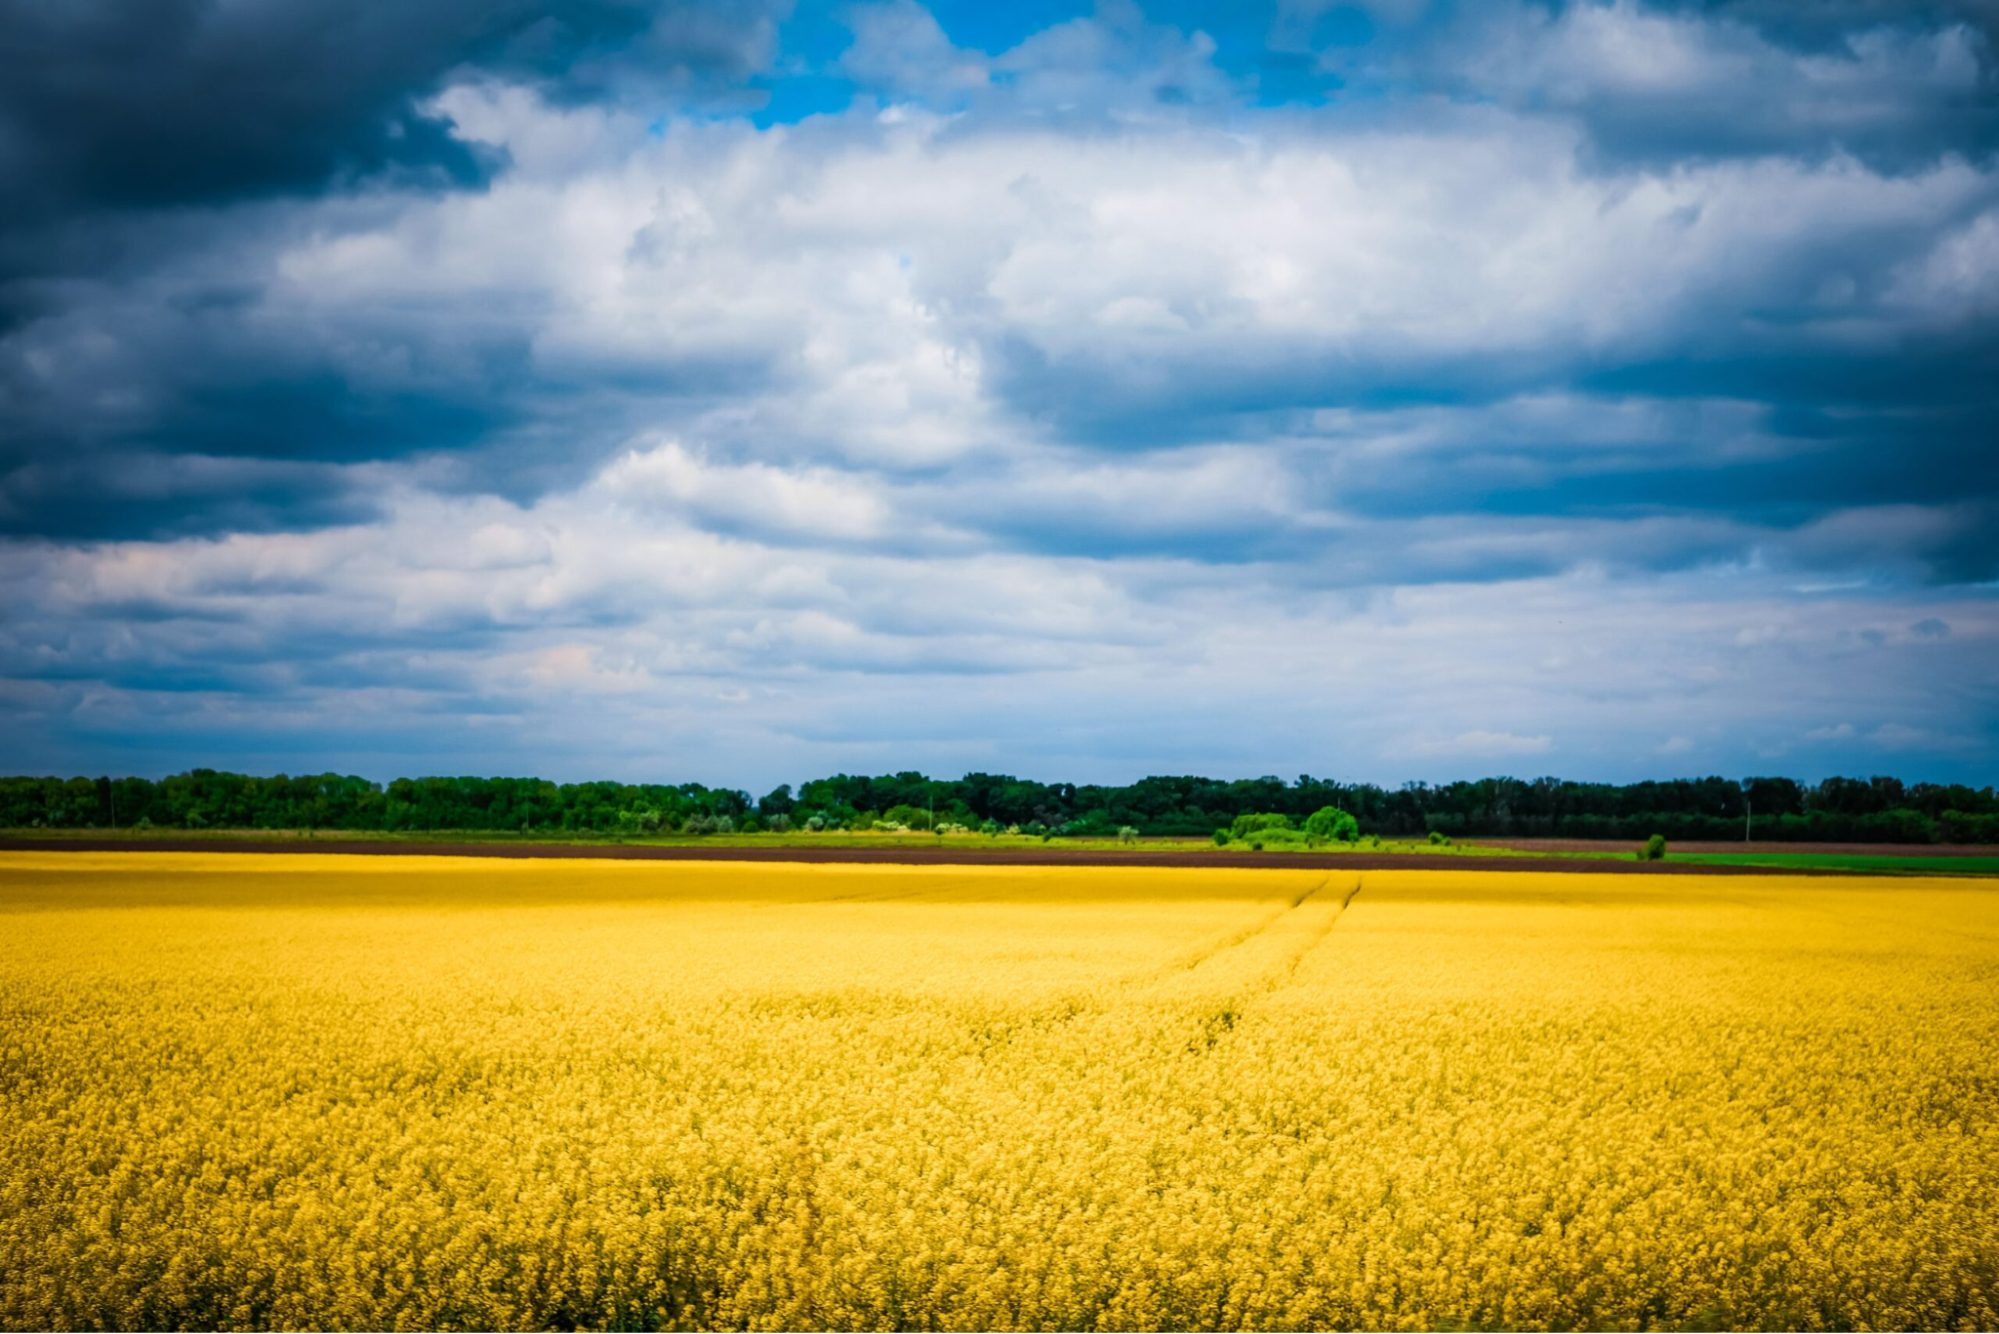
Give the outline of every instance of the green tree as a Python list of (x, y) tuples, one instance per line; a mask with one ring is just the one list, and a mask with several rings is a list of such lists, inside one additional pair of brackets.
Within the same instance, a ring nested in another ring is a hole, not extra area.
[(1330, 841), (1350, 843), (1357, 841), (1360, 835), (1358, 822), (1353, 815), (1336, 806), (1324, 806), (1305, 820), (1305, 831), (1311, 836)]

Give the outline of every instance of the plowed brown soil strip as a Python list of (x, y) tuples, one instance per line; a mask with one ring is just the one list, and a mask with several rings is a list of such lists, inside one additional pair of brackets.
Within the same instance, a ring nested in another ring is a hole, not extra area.
[(275, 853), (633, 860), (888, 864), (897, 865), (1114, 866), (1161, 868), (1321, 868), (1357, 871), (1407, 869), (1557, 873), (1631, 873), (1685, 875), (1854, 875), (1855, 871), (1636, 861), (1627, 850), (1622, 858), (1534, 857), (1360, 853), (1266, 853), (1123, 851), (1040, 848), (845, 848), (572, 844), (422, 843), (320, 839), (253, 840), (97, 839), (43, 840), (0, 838), (0, 851)]

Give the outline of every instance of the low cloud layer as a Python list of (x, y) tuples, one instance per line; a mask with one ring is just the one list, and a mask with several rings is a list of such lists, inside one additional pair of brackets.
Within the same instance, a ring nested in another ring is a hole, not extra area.
[(1973, 12), (1823, 14), (1764, 7), (1483, 7), (1456, 19), (1388, 7), (1359, 29), (1288, 6), (1255, 22), (1108, 6), (1018, 33), (905, 2), (827, 13), (721, 6), (437, 10), (423, 22), (342, 9), (352, 41), (315, 47), (308, 90), (254, 133), (281, 147), (155, 188), (130, 156), (221, 148), (205, 117), (275, 96), (247, 70), (294, 39), (230, 6), (154, 12), (175, 55), (82, 120), (83, 91), (126, 70), (124, 46), (77, 16), (0, 9), (0, 24), (71, 63), (0, 96), (0, 171), (36, 181), (35, 203), (4, 235), (0, 363), (0, 728), (31, 767), (467, 769), (777, 782), (820, 767), (993, 767), (1104, 779), (1167, 771), (1327, 773), (1390, 780), (1503, 768), (1613, 777), (1759, 767), (1989, 777), (1999, 713), (1992, 592), (1999, 564), (1999, 194), (1991, 34)]

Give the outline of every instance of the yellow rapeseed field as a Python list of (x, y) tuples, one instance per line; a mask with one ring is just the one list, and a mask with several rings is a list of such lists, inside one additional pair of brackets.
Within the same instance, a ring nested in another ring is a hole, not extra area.
[(856, 1328), (1995, 1327), (1999, 1310), (1999, 889), (1972, 881), (1200, 870), (824, 867), (303, 856), (0, 854), (0, 1323), (11, 1327), (653, 1327)]

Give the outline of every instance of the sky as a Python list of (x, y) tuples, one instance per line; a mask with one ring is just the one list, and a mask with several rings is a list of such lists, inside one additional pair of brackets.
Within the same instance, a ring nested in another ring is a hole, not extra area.
[(1393, 783), (1505, 773), (1603, 779), (1761, 773), (1992, 783), (1999, 754), (1999, 3), (1836, 0), (1579, 3), (812, 3), (650, 0), (0, 0), (0, 771), (163, 775), (201, 764), (256, 772), (481, 773), (765, 786), (836, 771), (997, 771), (1072, 781), (1273, 773)]

